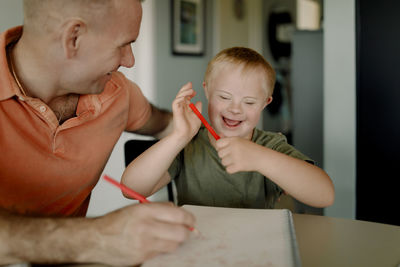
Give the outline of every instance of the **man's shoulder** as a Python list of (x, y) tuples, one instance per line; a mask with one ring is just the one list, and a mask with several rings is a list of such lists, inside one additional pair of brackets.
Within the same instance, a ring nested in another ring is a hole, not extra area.
[(141, 90), (140, 89), (134, 82), (130, 80), (122, 73), (118, 71), (117, 72), (113, 72), (111, 75), (111, 79), (109, 81), (106, 85), (103, 92), (100, 94), (102, 99), (103, 98), (109, 98), (110, 96), (114, 96), (117, 94), (128, 94), (133, 91), (137, 90)]
[(115, 85), (120, 85), (120, 86), (127, 83), (131, 82), (124, 74), (118, 71), (114, 72), (112, 72), (111, 75), (110, 83), (117, 84)]

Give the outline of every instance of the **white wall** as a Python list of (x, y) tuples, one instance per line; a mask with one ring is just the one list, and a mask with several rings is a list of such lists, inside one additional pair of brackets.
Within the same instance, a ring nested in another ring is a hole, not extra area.
[(324, 168), (333, 180), (335, 186), (336, 194), (335, 202), (333, 206), (325, 209), (325, 215), (334, 217), (355, 218), (356, 146), (356, 114), (355, 49), (355, 0), (326, 0), (324, 3), (324, 51)]
[(22, 24), (23, 20), (22, 0), (0, 0), (0, 32), (2, 32), (7, 29)]

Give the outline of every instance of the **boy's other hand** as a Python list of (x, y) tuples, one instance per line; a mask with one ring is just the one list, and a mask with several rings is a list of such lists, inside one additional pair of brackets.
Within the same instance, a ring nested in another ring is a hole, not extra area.
[(218, 155), (221, 159), (221, 163), (225, 166), (227, 172), (231, 174), (241, 171), (254, 171), (256, 167), (257, 157), (255, 154), (260, 146), (250, 141), (240, 137), (225, 137), (227, 138), (222, 138), (216, 141), (216, 148)]

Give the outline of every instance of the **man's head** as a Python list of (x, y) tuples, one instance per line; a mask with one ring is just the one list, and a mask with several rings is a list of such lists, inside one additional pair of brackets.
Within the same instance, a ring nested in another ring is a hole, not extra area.
[(130, 46), (138, 37), (142, 15), (141, 4), (139, 0), (24, 0), (24, 31), (22, 36), (37, 52), (40, 67), (51, 72), (54, 85), (58, 90), (57, 94), (77, 93), (78, 94), (99, 93), (103, 91), (105, 85), (110, 78), (110, 73), (117, 70), (120, 66), (129, 67), (134, 66), (134, 57)]
[(247, 139), (251, 139), (253, 131), (257, 124), (262, 110), (272, 101), (272, 96), (275, 80), (275, 72), (267, 61), (258, 53), (252, 49), (241, 47), (232, 47), (224, 50), (217, 54), (210, 62), (207, 68), (203, 84), (208, 102), (208, 112), (211, 123), (218, 133), (222, 136), (239, 136)]

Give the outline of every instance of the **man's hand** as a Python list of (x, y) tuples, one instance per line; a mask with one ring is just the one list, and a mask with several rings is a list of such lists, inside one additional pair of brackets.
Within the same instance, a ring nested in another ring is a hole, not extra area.
[(146, 204), (132, 205), (118, 210), (103, 217), (96, 219), (96, 228), (98, 232), (98, 242), (99, 246), (95, 251), (96, 255), (94, 259), (98, 262), (114, 265), (132, 265), (139, 264), (161, 253), (165, 253), (174, 251), (183, 242), (189, 237), (190, 233), (189, 227), (193, 227), (195, 220), (193, 215), (181, 208), (175, 206), (171, 203), (150, 203)]

